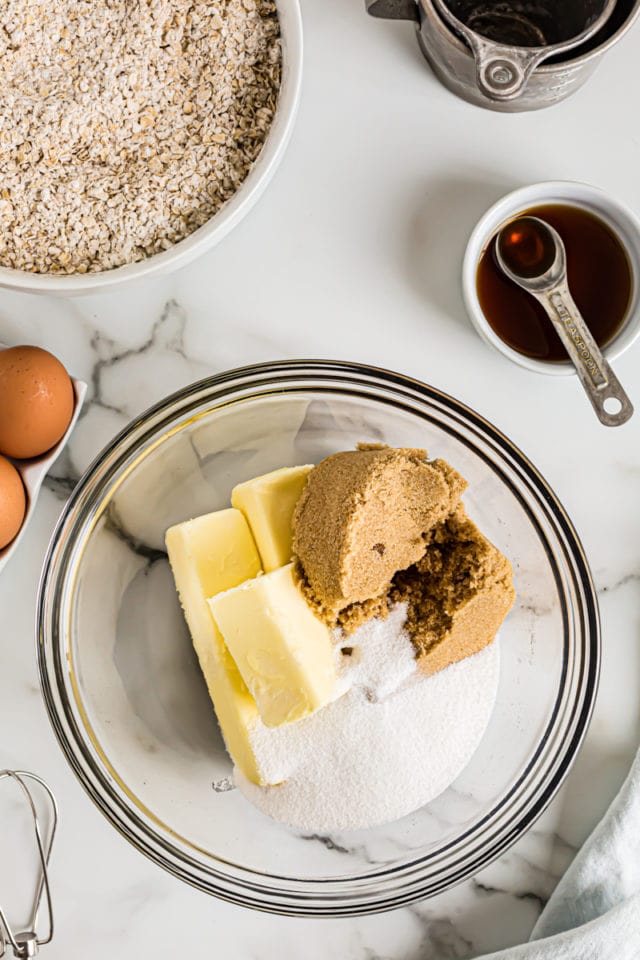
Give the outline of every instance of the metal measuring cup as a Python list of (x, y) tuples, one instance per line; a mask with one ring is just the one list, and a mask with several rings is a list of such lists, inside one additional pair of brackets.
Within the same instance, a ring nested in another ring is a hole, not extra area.
[[(608, 20), (588, 39), (566, 51), (545, 59), (533, 67), (523, 88), (518, 95), (509, 99), (492, 99), (479, 88), (475, 57), (468, 43), (439, 13), (433, 0), (365, 0), (367, 10), (373, 17), (409, 20), (415, 22), (419, 44), (433, 71), (442, 83), (458, 96), (472, 103), (493, 110), (508, 112), (538, 109), (559, 102), (572, 94), (587, 80), (605, 53), (625, 35), (640, 15), (640, 0), (618, 0)], [(514, 32), (524, 29), (534, 39), (527, 26), (516, 18), (510, 23)], [(502, 7), (513, 8), (513, 3), (486, 2), (485, 11)], [(481, 23), (483, 11), (477, 0), (472, 0)], [(560, 42), (558, 36), (544, 36), (548, 41)], [(551, 9), (557, 11), (566, 4), (557, 2)], [(521, 42), (512, 46), (527, 46)]]
[(553, 0), (510, 0), (506, 2), (484, 2), (480, 0), (432, 0), (436, 10), (455, 32), (465, 40), (474, 55), (478, 88), (489, 99), (502, 101), (515, 99), (521, 95), (534, 69), (545, 60), (565, 53), (584, 43), (600, 30), (611, 16), (617, 0), (566, 0), (563, 4)]

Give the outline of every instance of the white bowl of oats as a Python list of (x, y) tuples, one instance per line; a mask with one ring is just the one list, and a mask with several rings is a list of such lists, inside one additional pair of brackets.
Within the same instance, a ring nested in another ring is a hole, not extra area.
[(3, 116), (12, 118), (0, 132), (0, 285), (29, 292), (65, 295), (91, 293), (182, 266), (218, 243), (246, 214), (267, 186), (288, 144), (298, 104), (302, 69), (302, 26), (298, 0), (194, 0), (187, 9), (181, 0), (61, 0), (33, 8), (19, 0), (7, 0), (0, 12), (0, 54), (3, 64), (0, 92)]

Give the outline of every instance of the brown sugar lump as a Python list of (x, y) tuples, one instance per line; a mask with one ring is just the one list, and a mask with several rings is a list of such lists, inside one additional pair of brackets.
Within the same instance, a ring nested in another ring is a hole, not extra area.
[(409, 448), (397, 449), (362, 445), (358, 450), (339, 453), (325, 459), (312, 470), (294, 513), (293, 528), (293, 546), (299, 579), (309, 601), (328, 622), (336, 624), (344, 608), (381, 597), (387, 593), (395, 573), (411, 566), (423, 556), (430, 531), (455, 510), (467, 482), (442, 460), (426, 461), (426, 450)]
[(392, 602), (405, 601), (408, 609), (407, 628), (415, 645), (420, 669), (429, 675), (480, 651), (494, 639), (515, 598), (511, 565), (505, 556), (484, 536), (467, 516), (461, 504), (454, 514), (432, 530), (430, 542), (422, 558), (410, 568), (396, 575), (390, 597)]

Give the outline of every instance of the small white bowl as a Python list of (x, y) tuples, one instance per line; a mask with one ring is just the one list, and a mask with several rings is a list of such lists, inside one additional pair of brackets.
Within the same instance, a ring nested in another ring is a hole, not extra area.
[(261, 152), (240, 188), (208, 222), (184, 239), (163, 252), (134, 263), (97, 273), (63, 275), (41, 274), (0, 267), (0, 286), (31, 293), (64, 296), (90, 294), (115, 288), (137, 279), (170, 272), (185, 265), (210, 249), (226, 236), (244, 217), (254, 205), (272, 178), (283, 156), (291, 136), (299, 104), (302, 76), (303, 48), (302, 21), (299, 0), (276, 0), (280, 24), (282, 48), (282, 80), (274, 119)]
[[(79, 416), (87, 390), (87, 384), (71, 377), (74, 390), (75, 400), (73, 415), (66, 432), (60, 440), (51, 450), (39, 457), (22, 460), (9, 458), (20, 474), (25, 490), (27, 503), (25, 516), (21, 527), (15, 538), (5, 547), (0, 550), (0, 572), (16, 550), (30, 520), (34, 512), (37, 499), (44, 479), (66, 444)], [(0, 343), (0, 350), (6, 349), (7, 345)]]
[(597, 187), (575, 181), (545, 181), (521, 188), (506, 195), (491, 207), (480, 220), (471, 235), (465, 253), (462, 272), (463, 296), (469, 316), (476, 330), (485, 341), (511, 360), (530, 370), (549, 375), (561, 375), (576, 374), (571, 362), (552, 362), (537, 360), (526, 356), (508, 346), (490, 326), (479, 303), (476, 282), (477, 267), (482, 254), (501, 227), (522, 212), (536, 205), (556, 203), (581, 207), (595, 214), (609, 226), (625, 246), (632, 270), (632, 294), (626, 317), (619, 331), (603, 351), (609, 360), (615, 359), (630, 347), (640, 335), (640, 222), (630, 210)]

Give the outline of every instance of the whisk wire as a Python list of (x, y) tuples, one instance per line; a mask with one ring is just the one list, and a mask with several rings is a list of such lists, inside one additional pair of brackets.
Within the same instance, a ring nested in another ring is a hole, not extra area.
[[(39, 947), (48, 943), (52, 940), (54, 932), (54, 919), (48, 867), (58, 820), (58, 809), (54, 794), (44, 780), (35, 774), (25, 771), (0, 770), (0, 779), (9, 778), (18, 784), (30, 809), (40, 864), (39, 876), (29, 922), (29, 931), (16, 933), (9, 921), (1, 905), (0, 908), (0, 959), (5, 955), (7, 943), (12, 947), (15, 957), (20, 959), (36, 956)], [(25, 780), (36, 782), (43, 789), (49, 801), (51, 810), (51, 819), (48, 841), (44, 843), (41, 825), (41, 820), (31, 791)], [(44, 934), (38, 935), (36, 930), (43, 894), (46, 900), (48, 923)]]

